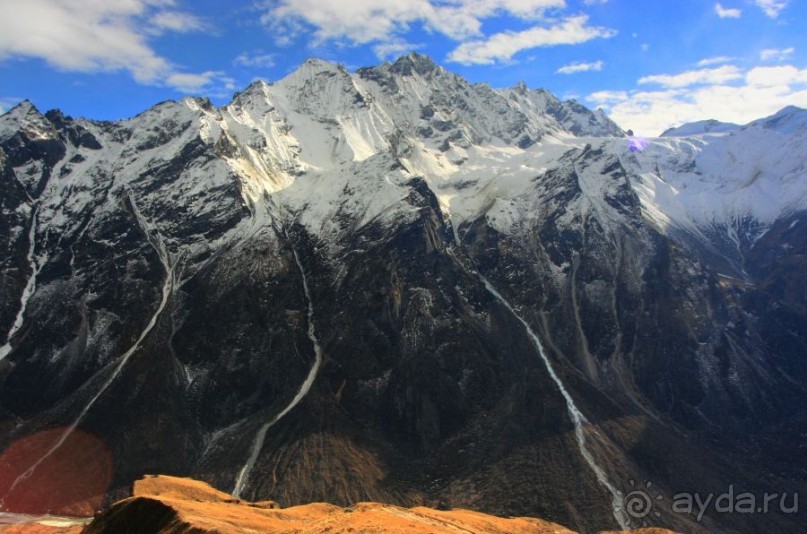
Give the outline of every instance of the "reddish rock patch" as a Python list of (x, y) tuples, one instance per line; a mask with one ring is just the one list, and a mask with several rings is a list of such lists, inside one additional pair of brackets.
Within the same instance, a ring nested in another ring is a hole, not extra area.
[[(74, 430), (65, 437), (66, 428), (55, 428), (27, 436), (14, 442), (0, 457), (0, 510), (26, 514), (49, 514), (69, 516), (90, 516), (101, 507), (112, 477), (112, 458), (105, 443), (96, 436), (80, 430)], [(55, 447), (63, 439), (63, 443)]]

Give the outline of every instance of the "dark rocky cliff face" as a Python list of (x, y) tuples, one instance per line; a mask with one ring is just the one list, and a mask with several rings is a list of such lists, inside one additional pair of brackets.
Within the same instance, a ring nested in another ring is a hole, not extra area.
[[(700, 520), (670, 510), (676, 492), (726, 492), (730, 483), (757, 494), (805, 489), (803, 405), (807, 383), (803, 248), (799, 215), (775, 223), (761, 239), (744, 246), (745, 279), (716, 267), (714, 249), (662, 233), (647, 221), (633, 185), (636, 171), (603, 145), (572, 146), (530, 179), (511, 209), (530, 215), (502, 220), (508, 212), (489, 207), (458, 223), (449, 216), (436, 185), (413, 170), (398, 181), (390, 207), (369, 218), (377, 189), (405, 174), (414, 142), (399, 131), (393, 152), (317, 173), (287, 165), (266, 146), (233, 130), (211, 139), (204, 118), (219, 111), (190, 104), (163, 103), (137, 118), (118, 124), (79, 121), (24, 105), (4, 117), (18, 121), (13, 135), (0, 135), (0, 238), (5, 246), (0, 283), (0, 330), (6, 351), (0, 365), (0, 444), (3, 448), (45, 429), (62, 428), (64, 439), (22, 465), (5, 465), (0, 495), (47, 480), (50, 458), (69, 461), (74, 428), (103, 438), (114, 463), (110, 500), (146, 473), (192, 475), (230, 492), (257, 445), (243, 494), (249, 500), (272, 499), (286, 506), (315, 500), (347, 505), (362, 500), (478, 509), (493, 514), (539, 516), (585, 531), (633, 518), (614, 508), (614, 489), (628, 493), (648, 480), (661, 500), (645, 521), (681, 530), (795, 531), (800, 518), (787, 514), (743, 516), (709, 512)], [(249, 197), (250, 180), (259, 164), (297, 176), (293, 185)], [(362, 72), (362, 78), (393, 76), (446, 76), (417, 59), (405, 72)], [(612, 487), (605, 486), (584, 453), (561, 383), (582, 415), (584, 447)], [(326, 190), (332, 210), (319, 228), (306, 221)], [(288, 199), (306, 182), (311, 192), (302, 206)], [(457, 123), (468, 147), (484, 137)], [(519, 125), (510, 142), (516, 146), (527, 123), (512, 118), (502, 123)], [(324, 356), (309, 389), (304, 389), (320, 348)], [(238, 98), (248, 103), (258, 87)]]

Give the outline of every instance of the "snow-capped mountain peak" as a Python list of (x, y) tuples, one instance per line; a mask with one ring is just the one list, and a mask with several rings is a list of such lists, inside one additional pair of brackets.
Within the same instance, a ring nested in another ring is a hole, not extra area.
[(343, 67), (318, 59), (308, 59), (302, 66), (284, 78), (272, 85), (270, 92), (279, 105), (287, 104), (293, 111), (319, 118), (326, 119), (350, 113), (355, 107), (364, 105), (364, 98), (355, 85), (351, 76)]
[(732, 132), (741, 128), (741, 126), (736, 124), (721, 122), (713, 119), (703, 120), (668, 129), (661, 134), (661, 137), (683, 137), (707, 134), (720, 134)]
[(12, 136), (18, 132), (22, 132), (31, 139), (49, 139), (54, 137), (55, 129), (53, 126), (29, 100), (24, 100), (12, 108), (4, 114), (0, 116), (0, 141)]
[(772, 116), (755, 121), (746, 126), (746, 128), (763, 128), (777, 132), (786, 135), (797, 135), (802, 136), (807, 135), (807, 110), (794, 106), (787, 106)]
[(444, 69), (435, 63), (430, 57), (414, 52), (407, 55), (402, 56), (392, 63), (389, 67), (390, 72), (403, 76), (410, 76), (414, 75), (427, 76), (433, 75), (438, 73), (442, 74), (445, 73)]

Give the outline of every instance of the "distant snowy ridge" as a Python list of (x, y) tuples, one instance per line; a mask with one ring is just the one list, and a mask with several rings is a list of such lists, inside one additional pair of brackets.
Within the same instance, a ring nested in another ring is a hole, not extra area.
[(668, 136), (653, 140), (648, 150), (635, 156), (635, 170), (640, 179), (633, 184), (650, 218), (661, 227), (672, 225), (698, 231), (716, 224), (734, 226), (746, 219), (752, 219), (759, 224), (759, 231), (776, 220), (807, 207), (807, 110), (789, 106), (773, 116), (755, 121), (745, 126), (726, 130), (720, 135), (694, 134), (686, 137)]
[(667, 129), (661, 135), (661, 137), (684, 137), (705, 134), (717, 134), (733, 132), (741, 128), (741, 126), (736, 124), (722, 122), (712, 119), (683, 124), (682, 126)]

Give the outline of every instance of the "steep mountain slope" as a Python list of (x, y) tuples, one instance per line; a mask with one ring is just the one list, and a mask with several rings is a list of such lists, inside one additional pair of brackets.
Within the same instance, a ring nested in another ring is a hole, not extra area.
[[(805, 110), (791, 109), (728, 134), (657, 139), (643, 154), (630, 154), (620, 129), (602, 114), (521, 86), (506, 91), (469, 83), (415, 53), (390, 64), (351, 72), (315, 59), (277, 83), (256, 82), (221, 109), (200, 98), (163, 103), (130, 120), (108, 124), (41, 113), (27, 101), (0, 117), (0, 237), (11, 253), (3, 256), (0, 283), (0, 424), (3, 449), (44, 431), (58, 438), (0, 465), (0, 496), (6, 504), (22, 492), (47, 485), (50, 470), (73, 459), (82, 432), (101, 437), (112, 455), (111, 499), (125, 494), (132, 481), (149, 472), (192, 475), (250, 500), (273, 499), (286, 506), (319, 500), (343, 505), (363, 501), (464, 507), (496, 514), (540, 516), (583, 531), (651, 522), (683, 530), (793, 528), (799, 518), (788, 514), (737, 516), (707, 512), (700, 520), (671, 510), (672, 496), (681, 492), (724, 492), (731, 483), (753, 492), (804, 489), (805, 473), (798, 447), (807, 428), (797, 409), (805, 399), (805, 314), (800, 226), (806, 203), (803, 166)], [(650, 481), (661, 500), (648, 517), (632, 517), (622, 502), (633, 481)]]

